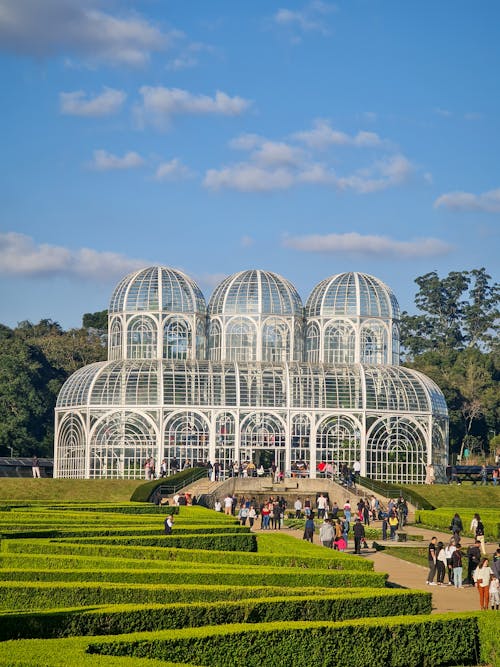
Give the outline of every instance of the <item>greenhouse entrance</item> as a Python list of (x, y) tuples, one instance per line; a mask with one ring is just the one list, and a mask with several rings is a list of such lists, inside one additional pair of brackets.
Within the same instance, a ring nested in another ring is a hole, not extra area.
[(240, 453), (240, 458), (242, 463), (246, 461), (252, 461), (255, 465), (256, 471), (262, 464), (266, 475), (271, 474), (271, 467), (274, 462), (279, 470), (285, 472), (285, 449), (279, 449), (241, 448)]

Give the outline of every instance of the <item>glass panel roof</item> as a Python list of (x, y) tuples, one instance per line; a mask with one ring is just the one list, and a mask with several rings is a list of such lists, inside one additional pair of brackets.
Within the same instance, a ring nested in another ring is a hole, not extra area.
[(132, 312), (141, 311), (180, 313), (206, 313), (206, 307), (205, 300), (201, 291), (194, 281), (188, 276), (177, 270), (166, 267), (155, 266), (143, 269), (128, 275), (118, 284), (111, 297), (109, 309), (110, 313)]
[(390, 288), (377, 278), (362, 273), (350, 272), (332, 276), (320, 282), (312, 291), (306, 303), (306, 317), (329, 317), (337, 315), (357, 316), (364, 317), (399, 318), (399, 307), (396, 299)]
[(270, 314), (303, 316), (303, 306), (300, 298), (294, 286), (286, 279), (276, 274), (260, 270), (248, 270), (228, 277), (216, 288), (210, 300), (209, 311), (211, 315), (225, 315), (244, 314), (265, 315)]

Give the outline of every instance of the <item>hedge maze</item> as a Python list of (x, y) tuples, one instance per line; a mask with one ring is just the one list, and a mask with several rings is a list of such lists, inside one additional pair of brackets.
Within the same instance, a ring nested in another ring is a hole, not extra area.
[(31, 667), (114, 666), (153, 667), (157, 665), (295, 667), (318, 665), (367, 666), (474, 665), (490, 659), (488, 641), (494, 615), (466, 614), (431, 615), (431, 593), (386, 587), (386, 576), (373, 571), (371, 561), (319, 547), (280, 533), (253, 534), (234, 519), (200, 507), (181, 507), (175, 518), (173, 535), (163, 535), (164, 510), (141, 502), (124, 505), (42, 504), (2, 506), (0, 512), (0, 665)]

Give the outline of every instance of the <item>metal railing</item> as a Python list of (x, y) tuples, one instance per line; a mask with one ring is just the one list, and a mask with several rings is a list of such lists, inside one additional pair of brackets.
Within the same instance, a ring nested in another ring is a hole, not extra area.
[(370, 490), (386, 498), (396, 498), (402, 496), (405, 500), (411, 504), (417, 509), (434, 509), (434, 506), (424, 498), (418, 494), (403, 487), (392, 484), (376, 481), (368, 478), (360, 477), (358, 483), (365, 488)]

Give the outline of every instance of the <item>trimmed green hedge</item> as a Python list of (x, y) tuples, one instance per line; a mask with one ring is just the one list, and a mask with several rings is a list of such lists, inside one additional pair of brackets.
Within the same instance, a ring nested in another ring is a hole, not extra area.
[(88, 652), (93, 653), (186, 661), (211, 667), (233, 667), (240, 664), (249, 667), (308, 667), (312, 665), (340, 665), (347, 667), (415, 667), (457, 664), (476, 664), (479, 657), (477, 617), (454, 617), (450, 614), (419, 617), (391, 617), (387, 619), (366, 619), (336, 623), (314, 622), (271, 623), (259, 625), (236, 625), (130, 635), (108, 640), (90, 642)]
[(207, 563), (250, 565), (269, 565), (310, 569), (324, 569), (341, 570), (347, 568), (351, 570), (373, 571), (373, 563), (357, 556), (339, 553), (329, 549), (313, 546), (312, 553), (324, 554), (324, 557), (315, 557), (309, 553), (294, 553), (293, 546), (296, 542), (299, 550), (302, 543), (291, 536), (289, 555), (265, 553), (214, 551), (149, 547), (106, 545), (82, 543), (26, 541), (3, 541), (2, 546), (4, 552), (27, 554), (50, 554), (104, 557), (115, 560), (122, 558), (150, 561), (195, 561)]
[[(252, 572), (228, 567), (216, 569), (188, 568), (167, 570), (96, 569), (90, 570), (72, 569), (68, 570), (52, 569), (46, 570), (4, 569), (0, 570), (0, 581), (29, 582), (33, 585), (37, 582), (57, 581), (62, 582), (117, 582), (125, 584), (133, 584), (158, 582), (179, 585), (199, 585), (272, 586), (294, 587), (309, 586), (332, 588), (367, 586), (380, 587), (384, 585), (384, 575), (372, 572), (367, 572), (320, 570), (310, 570), (306, 573), (297, 569), (264, 567)], [(358, 579), (363, 583), (357, 584)]]
[[(155, 547), (123, 547), (104, 545), (74, 544), (66, 543), (15, 542), (5, 542), (3, 546), (5, 551), (12, 553), (29, 553), (64, 554), (85, 556), (96, 556), (115, 561), (122, 558), (153, 561), (175, 562), (196, 561), (200, 563), (249, 565), (254, 566), (260, 566), (267, 565), (281, 567), (291, 567), (305, 569), (316, 569), (373, 571), (373, 562), (355, 556), (324, 549), (325, 558), (313, 557), (309, 554), (293, 553), (289, 555), (243, 552), (234, 552), (176, 549), (167, 549)], [(316, 554), (320, 550), (316, 546)]]
[[(101, 545), (111, 545), (119, 547), (127, 546), (138, 547), (159, 547), (164, 548), (194, 550), (198, 549), (224, 551), (257, 552), (257, 538), (255, 534), (249, 532), (245, 533), (234, 533), (192, 534), (180, 535), (175, 532), (171, 535), (160, 535), (152, 537), (119, 536), (115, 537), (84, 537), (77, 540), (73, 538), (68, 538), (77, 543), (97, 543)], [(64, 538), (60, 538), (56, 541), (65, 542)]]
[[(420, 510), (415, 512), (415, 521), (435, 529), (451, 533), (449, 529), (452, 518), (457, 511), (462, 519), (464, 528), (463, 535), (470, 537), (474, 537), (469, 529), (471, 521), (476, 510), (473, 508), (460, 509), (450, 508), (442, 508), (434, 510)], [(499, 511), (493, 509), (489, 510), (481, 509), (479, 513), (485, 529), (485, 537), (487, 541), (497, 541), (500, 537), (500, 523), (498, 520)]]
[[(86, 653), (87, 647), (92, 640), (86, 636), (66, 639), (20, 640), (3, 642), (0, 646), (0, 666), (7, 667), (19, 666), (26, 667), (88, 667), (123, 667), (125, 661), (120, 656), (116, 657)], [(495, 667), (500, 664), (500, 641), (497, 629), (498, 620), (496, 615), (482, 612), (450, 614), (441, 617), (433, 616), (435, 620), (451, 618), (458, 620), (466, 619), (468, 624), (460, 628), (458, 634), (461, 642), (462, 633), (472, 630), (473, 636), (477, 638), (476, 628), (470, 628), (470, 621), (475, 620), (479, 632), (480, 644), (480, 653), (474, 655), (473, 660), (450, 659), (449, 664), (487, 664)], [(317, 646), (311, 655), (310, 665), (334, 665), (341, 664), (334, 653), (322, 652), (322, 639), (320, 631), (317, 635)], [(194, 658), (190, 663), (176, 663), (150, 659), (147, 663), (142, 658), (126, 657), (126, 667), (189, 667), (193, 667)], [(376, 657), (370, 662), (366, 663), (366, 667), (389, 667), (391, 663), (380, 660)], [(434, 661), (432, 652), (427, 663), (423, 658), (421, 663), (422, 667), (431, 664), (440, 665), (439, 661)], [(401, 661), (397, 663), (397, 667), (405, 667), (410, 666), (403, 655)], [(272, 667), (280, 666), (284, 664), (280, 658)], [(133, 635), (137, 639), (144, 639), (144, 635)], [(178, 636), (176, 631), (171, 631), (172, 638)], [(399, 640), (399, 634), (395, 632), (394, 641)], [(351, 623), (356, 637), (357, 627)], [(365, 667), (361, 661), (355, 667)], [(263, 667), (268, 667), (269, 663), (262, 662)], [(439, 651), (438, 643), (433, 652)], [(280, 637), (274, 644), (280, 644)], [(276, 639), (276, 634), (269, 638)], [(248, 664), (245, 659), (241, 664)], [(316, 623), (315, 627), (323, 627)]]
[[(283, 586), (249, 586), (173, 585), (166, 584), (127, 584), (100, 582), (75, 583), (59, 582), (38, 582), (29, 586), (22, 582), (0, 582), (0, 609), (13, 610), (52, 609), (56, 607), (75, 607), (111, 604), (147, 604), (154, 603), (163, 604), (181, 602), (201, 602), (245, 599), (259, 597), (274, 597), (283, 595)], [(331, 589), (304, 586), (286, 589), (289, 596), (329, 594)], [(376, 583), (366, 578), (365, 587), (376, 587)]]
[[(46, 538), (50, 539), (67, 538), (74, 538), (83, 539), (102, 536), (111, 537), (127, 536), (133, 539), (136, 536), (156, 536), (164, 534), (164, 528), (163, 523), (148, 527), (139, 527), (135, 526), (111, 528), (107, 527), (92, 526), (77, 528), (53, 528), (22, 530), (0, 530), (0, 539), (35, 539)], [(181, 535), (235, 533), (250, 533), (249, 527), (238, 525), (214, 525), (207, 524), (199, 526), (195, 525), (190, 526), (186, 524), (180, 525), (175, 524), (174, 535)], [(107, 543), (103, 539), (101, 543)]]
[(148, 606), (119, 606), (88, 610), (84, 608), (17, 613), (0, 614), (0, 642), (11, 639), (113, 634), (193, 627), (234, 623), (257, 623), (277, 621), (343, 620), (363, 617), (429, 614), (431, 610), (431, 593), (418, 591), (396, 590), (364, 590), (348, 589), (333, 595), (310, 597), (284, 597), (253, 599), (249, 600)]
[(194, 481), (207, 475), (207, 468), (188, 468), (177, 473), (167, 478), (154, 480), (143, 484), (136, 488), (130, 498), (131, 502), (148, 502), (151, 496), (158, 487), (162, 486), (167, 487), (167, 495), (174, 493), (176, 489), (178, 489), (190, 482), (192, 477)]

